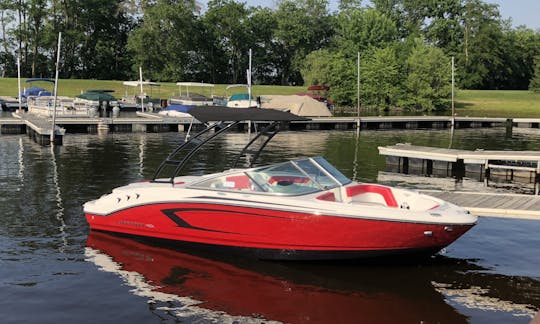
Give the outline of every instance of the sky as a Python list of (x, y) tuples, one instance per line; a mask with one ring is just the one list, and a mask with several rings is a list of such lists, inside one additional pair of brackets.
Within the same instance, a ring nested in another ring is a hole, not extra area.
[(536, 30), (540, 29), (540, 21), (539, 17), (540, 11), (540, 1), (536, 0), (486, 0), (483, 1), (499, 5), (499, 11), (504, 19), (511, 18), (513, 26), (523, 25)]
[[(511, 18), (513, 27), (514, 26), (524, 25), (535, 30), (540, 30), (540, 0), (482, 0), (485, 2), (499, 5), (499, 11), (503, 19)], [(250, 6), (255, 6), (259, 5), (262, 6), (275, 7), (275, 0), (238, 0), (245, 2)], [(337, 6), (338, 0), (330, 0), (330, 6), (331, 10), (336, 10)], [(209, 1), (205, 0), (200, 1), (205, 5)], [(365, 4), (368, 1), (364, 1)]]

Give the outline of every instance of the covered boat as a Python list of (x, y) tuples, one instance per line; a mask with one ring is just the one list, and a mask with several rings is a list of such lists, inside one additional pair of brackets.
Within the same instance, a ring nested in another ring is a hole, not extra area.
[[(192, 108), (196, 106), (210, 106), (214, 104), (213, 99), (213, 94), (214, 84), (197, 82), (177, 82), (176, 84), (179, 88), (179, 94), (171, 97), (168, 102), (169, 106), (175, 107), (170, 109), (181, 112), (188, 112)], [(190, 91), (190, 88), (196, 88), (201, 93)]]
[(324, 102), (321, 102), (308, 96), (294, 95), (268, 95), (264, 96), (261, 96), (261, 108), (266, 108), (277, 109), (287, 111), (299, 116), (310, 117), (331, 117), (332, 113)]
[(233, 108), (253, 108), (257, 107), (257, 100), (250, 94), (249, 89), (249, 85), (245, 84), (234, 84), (226, 87), (226, 94), (232, 89), (239, 88), (244, 88), (248, 89), (247, 92), (236, 93), (229, 96), (227, 94), (227, 99), (226, 106)]
[(120, 108), (119, 107), (118, 101), (112, 94), (114, 90), (97, 89), (95, 90), (88, 90), (75, 97), (73, 103), (75, 107), (82, 110), (85, 109), (89, 110), (89, 115), (94, 116), (98, 115), (101, 117), (107, 117), (112, 113), (116, 116), (119, 112)]
[[(153, 97), (153, 88), (157, 88), (160, 89), (161, 85), (155, 82), (147, 81), (124, 81), (122, 84), (126, 86), (125, 93), (122, 97), (119, 102), (120, 109), (123, 111), (144, 111), (153, 112), (155, 108), (159, 108), (160, 104), (159, 93), (157, 97)], [(143, 86), (150, 87), (150, 95), (143, 91)], [(129, 93), (128, 88), (132, 89), (131, 93)]]
[[(195, 107), (189, 113), (202, 122), (218, 120), (180, 146), (163, 161), (150, 181), (129, 184), (84, 205), (84, 212), (91, 229), (156, 239), (184, 244), (226, 249), (266, 259), (310, 260), (323, 259), (347, 259), (390, 255), (433, 254), (451, 243), (476, 224), (477, 219), (465, 210), (442, 200), (412, 191), (374, 184), (352, 182), (322, 157), (306, 157), (266, 166), (254, 166), (257, 158), (264, 147), (279, 131), (282, 122), (304, 119), (287, 112), (268, 109), (247, 108), (238, 110), (214, 107)], [(203, 145), (245, 120), (262, 120), (270, 123), (246, 145), (230, 168), (221, 172), (197, 176), (180, 174), (187, 162)], [(246, 168), (238, 168), (237, 164), (249, 155), (251, 159)]]

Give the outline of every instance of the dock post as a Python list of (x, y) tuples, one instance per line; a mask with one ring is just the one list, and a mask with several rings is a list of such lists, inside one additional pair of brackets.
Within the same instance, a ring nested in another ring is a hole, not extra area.
[(409, 172), (409, 158), (407, 157), (403, 157), (399, 159), (401, 160), (402, 158), (403, 162), (401, 166), (401, 172), (404, 174), (408, 174)]
[(465, 174), (465, 167), (464, 160), (462, 159), (457, 159), (455, 163), (454, 161), (452, 164), (452, 176), (454, 176), (456, 180), (457, 181), (462, 181), (463, 178)]
[(537, 161), (537, 166), (535, 174), (535, 183), (534, 185), (535, 195), (538, 195), (539, 191), (540, 181), (540, 161)]
[(513, 125), (513, 119), (509, 118), (508, 118), (505, 123), (505, 136), (506, 138), (510, 138), (512, 137)]
[(426, 175), (431, 176), (433, 173), (433, 160), (427, 159), (426, 162)]
[(486, 160), (485, 162), (484, 169), (485, 174), (484, 177), (484, 186), (487, 187), (488, 185), (489, 180), (490, 176), (489, 161), (490, 160)]

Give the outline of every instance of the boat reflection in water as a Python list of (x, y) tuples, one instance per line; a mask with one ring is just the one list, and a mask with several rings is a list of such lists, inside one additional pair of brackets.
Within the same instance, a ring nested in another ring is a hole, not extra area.
[(87, 241), (86, 255), (88, 260), (95, 263), (101, 270), (118, 273), (128, 285), (134, 286), (133, 293), (148, 298), (153, 310), (162, 309), (167, 315), (177, 318), (193, 318), (223, 322), (239, 321), (244, 322), (276, 321), (291, 323), (405, 323), (466, 322), (467, 318), (445, 303), (444, 296), (434, 288), (430, 279), (418, 276), (407, 278), (412, 271), (399, 271), (410, 267), (393, 268), (388, 266), (380, 268), (387, 274), (381, 275), (373, 268), (350, 264), (332, 265), (267, 262), (243, 259), (224, 261), (198, 253), (192, 254), (178, 251), (100, 232), (91, 231)]

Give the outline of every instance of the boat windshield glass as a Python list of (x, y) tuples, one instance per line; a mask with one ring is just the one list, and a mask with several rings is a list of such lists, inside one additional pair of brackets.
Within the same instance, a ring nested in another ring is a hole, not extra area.
[(192, 186), (195, 187), (216, 190), (235, 191), (239, 190), (284, 195), (297, 195), (308, 194), (331, 189), (351, 182), (323, 158), (318, 157), (297, 160), (259, 168), (228, 173), (202, 181)]

